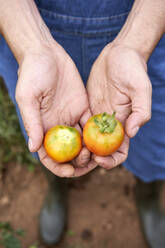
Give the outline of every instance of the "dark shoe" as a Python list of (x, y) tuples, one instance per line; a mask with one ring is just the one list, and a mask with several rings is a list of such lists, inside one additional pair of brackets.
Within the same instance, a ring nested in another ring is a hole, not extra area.
[(46, 245), (54, 245), (58, 243), (61, 239), (63, 234), (66, 222), (67, 199), (67, 185), (64, 181), (64, 180), (54, 176), (53, 174), (48, 176), (48, 174), (47, 173), (48, 178), (49, 188), (40, 215), (40, 234), (43, 241)]
[(137, 184), (135, 188), (135, 193), (136, 201), (139, 213), (141, 223), (143, 232), (146, 240), (151, 248), (165, 248), (165, 214), (162, 210), (160, 206), (160, 195), (163, 182), (164, 181), (157, 181), (150, 183), (145, 183), (138, 179), (137, 180)]

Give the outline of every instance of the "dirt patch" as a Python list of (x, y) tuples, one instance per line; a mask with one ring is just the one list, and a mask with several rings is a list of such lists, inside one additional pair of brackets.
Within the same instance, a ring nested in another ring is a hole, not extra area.
[[(106, 171), (100, 168), (91, 173), (90, 176), (75, 181), (70, 184), (69, 207), (68, 225), (62, 242), (55, 248), (133, 248), (147, 248), (140, 230), (133, 192), (135, 182), (133, 176), (121, 166), (111, 171)], [(0, 221), (10, 221), (14, 228), (21, 228), (26, 231), (26, 235), (23, 239), (23, 248), (27, 248), (38, 240), (38, 217), (47, 187), (47, 183), (44, 175), (41, 169), (38, 167), (34, 173), (26, 171), (27, 169), (19, 165), (11, 164), (6, 167), (5, 176), (0, 179)], [(39, 248), (46, 248), (43, 244), (39, 244)]]

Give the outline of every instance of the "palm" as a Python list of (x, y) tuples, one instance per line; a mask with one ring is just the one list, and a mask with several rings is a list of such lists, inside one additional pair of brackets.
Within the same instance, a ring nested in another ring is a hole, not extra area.
[[(88, 108), (89, 110), (87, 95), (84, 87), (76, 67), (70, 58), (62, 48), (60, 48), (60, 52), (55, 54), (46, 54), (46, 56), (40, 55), (33, 55), (33, 58), (27, 57), (24, 61), (19, 72), (19, 79), (17, 87), (17, 92), (26, 92), (27, 97), (27, 101), (29, 101), (30, 95), (33, 94), (33, 107), (37, 109), (38, 120), (39, 118), (41, 120), (42, 126), (38, 123), (30, 129), (33, 129), (34, 137), (38, 138), (39, 149), (38, 152), (41, 162), (56, 175), (62, 176), (60, 171), (68, 168), (73, 169), (69, 164), (57, 166), (59, 165), (48, 157), (43, 146), (39, 144), (42, 142), (41, 137), (46, 131), (53, 126), (59, 124), (74, 126), (81, 131), (80, 122), (83, 126), (83, 120), (81, 123), (82, 116), (88, 115)], [(87, 164), (86, 168), (77, 168), (76, 177), (85, 173), (89, 170), (90, 153), (84, 147), (77, 160), (77, 161), (81, 160), (84, 152), (86, 157), (83, 161), (83, 165)], [(22, 113), (23, 118), (27, 114), (24, 106)], [(26, 127), (26, 120), (25, 123), (25, 127), (28, 132), (30, 127)], [(91, 166), (95, 166), (93, 162)]]
[[(93, 66), (88, 82), (87, 87), (91, 109), (93, 114), (105, 112), (112, 113), (116, 110), (116, 117), (125, 125), (126, 131), (125, 138), (123, 143), (117, 152), (106, 158), (96, 157), (96, 161), (101, 164), (107, 168), (111, 168), (121, 163), (126, 159), (128, 151), (129, 145), (129, 137), (128, 139), (130, 122), (132, 123), (129, 118), (135, 119), (137, 117), (134, 115), (132, 118), (131, 114), (132, 112), (136, 112), (136, 106), (138, 111), (139, 106), (135, 105), (136, 97), (140, 98), (139, 94), (139, 87), (143, 92), (143, 89), (150, 89), (150, 84), (148, 79), (144, 80), (145, 76), (147, 79), (146, 72), (146, 66), (139, 55), (129, 49), (120, 49), (116, 50), (111, 49), (110, 43), (102, 52), (97, 60)], [(139, 101), (139, 105), (141, 104)]]
[(86, 92), (78, 72), (74, 64), (69, 57), (63, 59), (64, 60), (57, 64), (57, 68), (48, 69), (48, 73), (45, 73), (41, 67), (46, 66), (42, 64), (39, 70), (42, 71), (43, 75), (41, 75), (42, 79), (39, 83), (39, 87), (40, 87), (37, 91), (41, 90), (41, 94), (42, 98), (41, 103), (41, 114), (43, 123), (44, 131), (46, 131), (51, 127), (58, 124), (62, 124), (67, 125), (74, 126), (78, 125), (80, 118), (83, 114), (88, 108), (88, 102)]

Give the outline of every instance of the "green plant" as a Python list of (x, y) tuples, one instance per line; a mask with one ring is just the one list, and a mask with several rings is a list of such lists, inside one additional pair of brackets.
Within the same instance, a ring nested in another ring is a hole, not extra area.
[(67, 233), (68, 236), (74, 236), (75, 234), (76, 233), (72, 230), (68, 230)]
[(37, 162), (31, 155), (28, 150), (21, 132), (18, 120), (16, 113), (15, 108), (9, 97), (4, 85), (2, 81), (2, 79), (0, 79), (0, 148), (1, 146), (0, 153), (0, 174), (3, 169), (3, 165), (9, 162), (17, 162), (21, 164), (25, 164), (29, 167), (29, 171), (33, 171), (34, 168), (37, 163)]
[[(20, 237), (24, 237), (25, 235), (25, 231), (22, 229), (18, 229), (14, 230), (11, 226), (9, 222), (0, 222), (0, 245), (1, 245), (5, 248), (22, 248), (21, 241), (20, 242)], [(38, 248), (38, 246), (37, 241), (36, 243), (28, 247), (29, 248)]]
[(70, 245), (66, 248), (91, 248), (89, 246), (85, 246), (77, 244), (72, 244), (74, 245)]
[(37, 242), (36, 244), (31, 245), (29, 248), (38, 248)]
[(22, 229), (14, 230), (8, 222), (0, 222), (0, 244), (5, 248), (21, 248), (21, 242), (19, 238), (18, 237), (24, 236), (25, 233), (24, 232)]

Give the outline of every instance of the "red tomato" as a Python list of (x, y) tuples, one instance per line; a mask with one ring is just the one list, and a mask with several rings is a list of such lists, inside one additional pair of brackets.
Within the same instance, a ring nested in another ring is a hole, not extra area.
[(124, 129), (122, 125), (115, 117), (115, 112), (111, 115), (110, 115), (106, 113), (101, 113), (90, 118), (85, 125), (83, 132), (83, 136), (84, 142), (89, 150), (93, 153), (100, 156), (107, 156), (113, 153), (118, 150), (118, 149), (122, 143), (124, 138)]
[(61, 163), (69, 161), (76, 157), (79, 153), (82, 147), (81, 135), (80, 134), (77, 129), (76, 129), (72, 127), (60, 125), (55, 126), (50, 129), (49, 129), (45, 136), (44, 141), (44, 146), (47, 153), (50, 157), (59, 163)]

